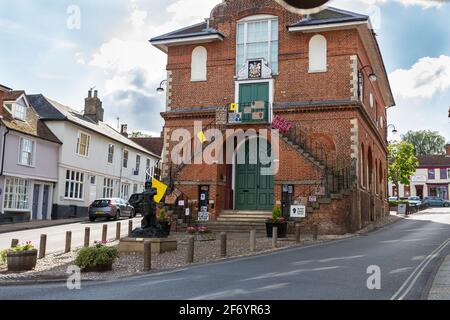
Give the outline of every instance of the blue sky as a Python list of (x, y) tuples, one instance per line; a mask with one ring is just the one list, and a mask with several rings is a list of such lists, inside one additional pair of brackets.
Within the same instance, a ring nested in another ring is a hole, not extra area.
[[(165, 79), (166, 56), (150, 45), (147, 40), (152, 37), (195, 22), (201, 21), (220, 0), (57, 0), (0, 0), (0, 83), (16, 89), (24, 89), (29, 93), (41, 93), (81, 111), (88, 88), (95, 86), (104, 102), (106, 120), (115, 127), (119, 116), (120, 122), (128, 123), (130, 130), (159, 134), (163, 124), (159, 114), (164, 108), (164, 97), (156, 94), (155, 89), (161, 80)], [(371, 15), (397, 102), (397, 106), (389, 110), (389, 123), (393, 123), (402, 134), (410, 129), (424, 129), (437, 130), (450, 142), (450, 124), (447, 114), (450, 103), (450, 35), (448, 21), (450, 14), (450, 5), (443, 1), (419, 0), (334, 0), (330, 3), (336, 7)], [(67, 11), (72, 4), (80, 8), (80, 29), (69, 29), (66, 22), (74, 16), (72, 11)]]

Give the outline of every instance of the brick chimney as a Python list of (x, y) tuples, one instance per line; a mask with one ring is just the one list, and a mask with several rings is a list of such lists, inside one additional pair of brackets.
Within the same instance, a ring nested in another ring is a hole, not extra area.
[(97, 123), (100, 121), (102, 122), (103, 121), (104, 111), (101, 100), (98, 97), (98, 92), (96, 89), (92, 97), (92, 90), (91, 88), (88, 92), (88, 96), (85, 100), (85, 103), (84, 116), (89, 118), (93, 121)]
[(127, 124), (122, 124), (121, 127), (121, 129), (120, 133), (124, 136), (128, 138), (128, 134), (127, 130), (128, 128)]
[(446, 156), (450, 157), (450, 144), (447, 144), (446, 147)]

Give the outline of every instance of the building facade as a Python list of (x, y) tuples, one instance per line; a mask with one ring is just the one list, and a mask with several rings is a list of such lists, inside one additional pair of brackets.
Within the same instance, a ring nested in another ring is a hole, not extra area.
[(408, 186), (401, 184), (399, 186), (399, 190), (389, 181), (389, 195), (395, 197), (406, 198), (412, 196), (417, 196), (422, 199), (429, 196), (435, 196), (446, 200), (450, 200), (449, 196), (450, 184), (450, 144), (446, 144), (446, 155), (420, 156), (418, 157), (419, 165), (414, 175), (410, 179), (410, 185)]
[[(153, 45), (167, 54), (167, 106), (162, 115), (165, 121), (164, 131), (163, 174), (177, 196), (181, 195), (196, 204), (196, 210), (207, 210), (213, 220), (225, 210), (267, 212), (275, 205), (282, 206), (284, 215), (288, 215), (290, 204), (305, 204), (308, 216), (299, 222), (308, 226), (318, 223), (323, 233), (343, 233), (356, 230), (385, 215), (386, 179), (387, 175), (386, 108), (393, 106), (394, 102), (379, 48), (368, 17), (334, 8), (328, 8), (316, 14), (305, 16), (290, 13), (273, 0), (225, 0), (212, 10), (210, 17), (204, 22), (151, 39)], [(279, 139), (269, 134), (265, 143), (259, 143), (256, 151), (251, 149), (251, 139), (239, 139), (238, 134), (226, 136), (223, 140), (224, 149), (228, 142), (233, 148), (231, 163), (219, 153), (213, 163), (180, 164), (177, 157), (192, 160), (197, 153), (193, 145), (201, 139), (204, 151), (210, 147), (213, 140), (207, 129), (219, 130), (223, 135), (229, 130), (248, 132), (255, 129), (260, 139), (271, 128), (281, 129)], [(271, 175), (263, 174), (262, 158), (277, 153), (273, 163), (277, 168)], [(191, 138), (182, 142), (189, 146), (178, 152), (180, 141), (189, 134)], [(238, 161), (236, 154), (245, 154), (245, 161)], [(195, 122), (203, 124), (199, 135)]]
[(143, 191), (145, 181), (150, 178), (150, 173), (160, 160), (159, 156), (152, 153), (129, 139), (126, 130), (126, 126), (122, 124), (122, 131), (119, 132), (103, 122), (103, 115), (104, 111), (100, 100), (95, 92), (90, 91), (85, 101), (85, 108), (83, 114), (41, 95), (34, 95), (28, 96), (30, 103), (37, 111), (41, 118), (55, 135), (64, 142), (59, 151), (59, 161), (57, 167), (57, 174), (58, 184), (54, 192), (53, 203), (53, 219), (86, 216), (88, 207), (96, 198), (103, 198), (118, 197), (127, 200), (134, 193)]
[(0, 183), (0, 223), (6, 223), (36, 220), (50, 220), (52, 216), (52, 202), (54, 190), (58, 180), (58, 153), (62, 143), (39, 118), (35, 110), (31, 107), (24, 91), (19, 91), (0, 86)]

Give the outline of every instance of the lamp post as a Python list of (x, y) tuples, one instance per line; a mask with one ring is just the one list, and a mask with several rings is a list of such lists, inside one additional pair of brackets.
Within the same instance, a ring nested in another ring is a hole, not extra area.
[(362, 72), (364, 69), (369, 68), (370, 68), (371, 71), (370, 72), (368, 75), (368, 77), (371, 82), (375, 82), (377, 81), (377, 77), (372, 67), (373, 66), (367, 65), (364, 66), (358, 71)]
[(162, 80), (159, 86), (156, 90), (158, 94), (163, 94), (165, 90), (163, 87), (163, 84), (164, 86), (167, 82), (167, 80), (163, 80), (163, 82)]

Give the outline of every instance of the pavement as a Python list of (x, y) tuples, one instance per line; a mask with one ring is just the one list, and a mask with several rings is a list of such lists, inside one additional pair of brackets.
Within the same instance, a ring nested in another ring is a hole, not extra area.
[[(124, 218), (118, 221), (97, 220), (99, 221), (92, 222), (85, 220), (78, 222), (67, 224), (52, 226), (43, 226), (39, 228), (25, 229), (23, 228), (18, 231), (13, 231), (0, 233), (0, 250), (11, 247), (11, 239), (18, 239), (20, 244), (30, 240), (36, 248), (39, 248), (40, 238), (41, 234), (47, 234), (47, 239), (46, 254), (62, 252), (65, 247), (65, 239), (67, 230), (72, 232), (72, 248), (78, 248), (84, 246), (84, 236), (86, 227), (90, 227), (90, 241), (91, 245), (95, 241), (100, 241), (102, 237), (102, 232), (104, 223), (108, 226), (107, 237), (108, 241), (116, 238), (116, 226), (117, 222), (121, 222), (121, 235), (125, 235), (128, 234), (128, 219)], [(133, 218), (133, 228), (140, 227), (141, 223), (142, 217)], [(10, 229), (14, 227), (19, 228), (18, 223), (13, 226), (10, 226)]]
[(428, 300), (450, 300), (450, 254), (444, 260), (436, 274), (431, 288), (428, 296)]
[(189, 300), (242, 300), (246, 299), (265, 300), (331, 299), (344, 300), (350, 299), (363, 300), (398, 300), (427, 299), (439, 277), (433, 278), (442, 261), (450, 252), (450, 209), (436, 208), (410, 216), (386, 227), (367, 234), (312, 246), (290, 248), (267, 254), (193, 266), (163, 273), (143, 275), (111, 281), (97, 282), (81, 282), (81, 290), (69, 290), (65, 283), (52, 283), (2, 287), (0, 291), (0, 299), (65, 300), (115, 300), (119, 299), (132, 300)]
[(4, 233), (8, 233), (18, 231), (29, 230), (49, 227), (54, 226), (64, 225), (71, 224), (87, 220), (87, 218), (70, 218), (72, 219), (50, 220), (38, 220), (18, 223), (4, 224), (0, 225), (0, 234)]

